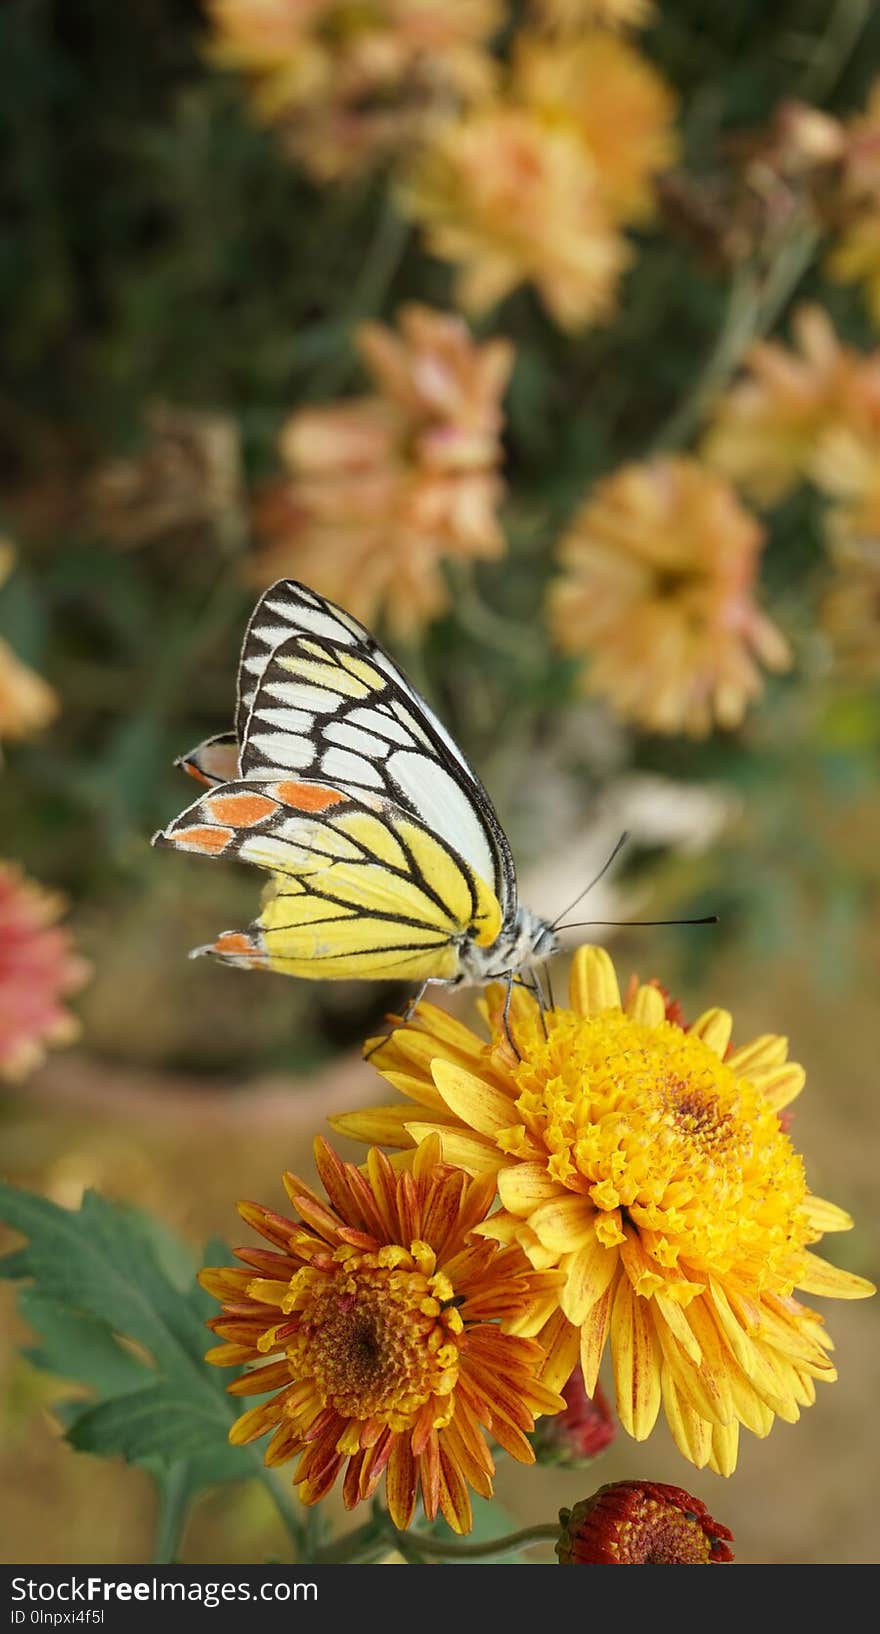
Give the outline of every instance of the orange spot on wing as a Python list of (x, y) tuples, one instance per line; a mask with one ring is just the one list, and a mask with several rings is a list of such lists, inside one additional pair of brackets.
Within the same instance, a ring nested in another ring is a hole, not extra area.
[(206, 786), (210, 786), (211, 780), (191, 761), (181, 759), (179, 763), (182, 769), (193, 778), (200, 783)]
[(315, 784), (306, 784), (293, 781), (285, 781), (274, 785), (277, 798), (285, 804), (297, 810), (316, 812), (322, 811), (336, 804), (345, 802), (348, 797), (344, 794), (331, 788)]
[(246, 792), (213, 795), (205, 804), (212, 816), (222, 823), (245, 828), (255, 825), (274, 812), (277, 808), (276, 802), (262, 795)]
[(210, 854), (219, 854), (234, 837), (234, 830), (230, 828), (218, 828), (194, 825), (174, 832), (172, 838), (175, 843), (185, 848)]
[(213, 946), (213, 950), (217, 953), (225, 955), (242, 955), (249, 956), (258, 950), (251, 938), (245, 932), (227, 932), (220, 935)]

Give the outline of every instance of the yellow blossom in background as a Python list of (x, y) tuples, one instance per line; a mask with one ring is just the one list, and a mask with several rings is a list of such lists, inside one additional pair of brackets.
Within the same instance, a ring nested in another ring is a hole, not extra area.
[(826, 269), (831, 278), (842, 283), (859, 283), (863, 285), (868, 310), (874, 323), (880, 327), (880, 197), (875, 208), (859, 215), (843, 232), (838, 243), (827, 258)]
[(215, 65), (243, 72), (250, 80), (254, 109), (261, 120), (278, 128), (288, 152), (320, 182), (353, 176), (412, 140), (422, 123), (455, 100), (487, 94), (495, 72), (487, 48), (505, 18), (500, 0), (384, 0), (380, 3), (352, 4), (344, 0), (205, 0), (214, 30), (208, 51)]
[(821, 602), (820, 610), (821, 623), (831, 644), (837, 666), (841, 673), (860, 682), (880, 683), (880, 533), (860, 541), (850, 540), (831, 546), (834, 577)]
[(458, 266), (456, 300), (469, 314), (485, 313), (523, 283), (532, 283), (548, 312), (564, 328), (575, 329), (613, 314), (619, 277), (631, 258), (629, 248), (609, 217), (596, 168), (573, 129), (550, 125), (535, 112), (500, 100), (483, 105), (460, 118), (443, 123), (421, 150), (398, 192), (402, 210), (423, 225), (429, 252)]
[(839, 181), (834, 200), (835, 215), (839, 218), (838, 238), (827, 259), (826, 270), (831, 278), (842, 283), (862, 284), (868, 309), (875, 324), (880, 325), (880, 78), (872, 84), (864, 112), (845, 122), (843, 129), (843, 148)]
[(655, 7), (650, 0), (531, 0), (531, 9), (537, 21), (552, 30), (574, 33), (593, 25), (612, 28), (641, 27), (650, 22), (655, 14)]
[(525, 37), (520, 40), (514, 59), (512, 84), (516, 98), (542, 116), (549, 125), (575, 130), (596, 167), (603, 199), (614, 221), (621, 223), (642, 222), (653, 212), (653, 178), (673, 165), (679, 149), (674, 124), (676, 102), (672, 91), (647, 58), (624, 40), (601, 30), (594, 30), (576, 40), (559, 42)]
[(15, 864), (0, 861), (0, 1078), (17, 1082), (41, 1064), (47, 1047), (69, 1044), (78, 1034), (78, 1023), (63, 1001), (84, 984), (89, 966), (75, 954), (68, 931), (57, 923), (65, 907), (60, 897), (26, 878)]
[(563, 328), (575, 329), (612, 316), (620, 276), (631, 259), (631, 250), (619, 227), (650, 215), (654, 177), (671, 163), (677, 149), (673, 130), (674, 98), (657, 72), (634, 48), (601, 29), (575, 40), (520, 36), (503, 92), (455, 117), (440, 121), (418, 150), (398, 189), (402, 211), (421, 223), (429, 252), (458, 266), (456, 298), (468, 312), (483, 313), (524, 283), (533, 283), (546, 309)]
[(880, 680), (880, 411), (872, 427), (831, 429), (819, 443), (811, 470), (814, 481), (833, 501), (826, 514), (826, 531), (833, 578), (820, 606), (821, 622), (829, 638), (841, 672), (861, 681)]
[(617, 713), (649, 730), (703, 736), (716, 724), (728, 728), (738, 725), (762, 686), (758, 662), (780, 671), (789, 665), (788, 647), (780, 631), (761, 611), (753, 598), (764, 534), (756, 520), (741, 506), (728, 482), (690, 457), (677, 456), (628, 465), (599, 482), (570, 525), (558, 549), (563, 572), (550, 587), (549, 616), (553, 637), (561, 652), (584, 659), (584, 689), (607, 699)]
[(303, 580), (369, 623), (381, 612), (398, 635), (408, 639), (449, 605), (440, 564), (444, 557), (499, 558), (506, 547), (496, 512), (504, 489), (500, 476), (502, 412), (501, 401), (513, 363), (513, 347), (500, 338), (477, 345), (461, 317), (414, 304), (400, 309), (397, 332), (377, 322), (360, 326), (355, 340), (377, 389), (374, 395), (295, 413), (281, 432), (280, 450), (290, 475), (268, 488), (258, 503), (255, 526), (261, 541), (251, 573), (261, 585), (287, 575)]
[(342, 1162), (325, 1141), (316, 1141), (315, 1159), (327, 1200), (291, 1174), (284, 1184), (300, 1219), (287, 1219), (256, 1204), (240, 1204), (242, 1217), (271, 1244), (271, 1250), (244, 1247), (236, 1252), (246, 1268), (205, 1269), (199, 1280), (225, 1307), (210, 1325), (223, 1342), (206, 1359), (222, 1366), (259, 1363), (228, 1386), (232, 1395), (269, 1397), (244, 1413), (229, 1432), (232, 1443), (245, 1444), (272, 1432), (264, 1460), (273, 1467), (300, 1455), (293, 1479), (302, 1503), (313, 1504), (325, 1497), (341, 1474), (346, 1508), (370, 1499), (385, 1476), (389, 1515), (398, 1528), (410, 1526), (419, 1496), (428, 1519), (440, 1513), (458, 1534), (473, 1525), (469, 1488), (491, 1497), (494, 1465), (484, 1432), (521, 1463), (535, 1462), (528, 1436), (538, 1415), (562, 1409), (564, 1400), (539, 1381), (545, 1354), (533, 1340), (506, 1331), (560, 1280), (554, 1273), (534, 1272), (522, 1252), (473, 1235), (494, 1200), (494, 1182), (441, 1163), (439, 1139), (424, 1142), (408, 1168), (397, 1173), (379, 1150), (370, 1151), (364, 1170)]
[[(42, 730), (55, 718), (59, 707), (57, 695), (49, 684), (33, 670), (19, 659), (5, 641), (0, 638), (0, 741), (25, 739)], [(9, 576), (14, 562), (14, 551), (10, 545), (0, 542), (0, 588)]]
[(802, 1161), (778, 1116), (803, 1088), (804, 1071), (787, 1060), (787, 1040), (768, 1034), (731, 1050), (731, 1016), (712, 1008), (687, 1029), (674, 1019), (658, 986), (631, 984), (623, 1003), (611, 959), (603, 949), (584, 947), (574, 956), (569, 1007), (542, 1012), (532, 994), (515, 987), (507, 1037), (503, 988), (491, 989), (482, 1007), (491, 1032), (488, 1042), (428, 1004), (371, 1052), (374, 1065), (407, 1100), (332, 1120), (348, 1136), (403, 1148), (438, 1137), (446, 1160), (496, 1183), (501, 1206), (476, 1233), (524, 1251), (536, 1269), (560, 1269), (565, 1286), (537, 1301), (519, 1321), (530, 1334), (543, 1313), (540, 1341), (549, 1350), (544, 1382), (559, 1389), (579, 1359), (588, 1392), (594, 1390), (602, 1355), (609, 1347), (618, 1411), (624, 1429), (638, 1441), (649, 1436), (662, 1406), (679, 1451), (693, 1463), (729, 1475), (736, 1465), (740, 1424), (763, 1438), (778, 1416), (792, 1423), (815, 1398), (815, 1381), (835, 1379), (822, 1319), (794, 1297), (794, 1288), (829, 1297), (860, 1298), (875, 1291), (865, 1279), (835, 1268), (811, 1250), (825, 1232), (850, 1228), (849, 1215), (809, 1192)]
[(831, 427), (880, 417), (880, 352), (866, 358), (839, 342), (829, 315), (820, 306), (804, 305), (795, 312), (791, 325), (795, 344), (791, 350), (775, 340), (756, 343), (746, 356), (744, 377), (718, 402), (701, 451), (706, 462), (725, 474), (759, 504), (773, 506), (809, 475), (820, 437)]

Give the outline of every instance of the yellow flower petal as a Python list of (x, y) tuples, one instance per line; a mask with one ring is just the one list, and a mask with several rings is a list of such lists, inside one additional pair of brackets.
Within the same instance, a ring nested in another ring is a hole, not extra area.
[(708, 1422), (698, 1415), (679, 1390), (669, 1366), (663, 1365), (661, 1372), (661, 1386), (664, 1411), (674, 1440), (682, 1454), (698, 1468), (705, 1467), (711, 1454), (711, 1428)]
[(844, 1210), (827, 1200), (808, 1194), (804, 1201), (803, 1211), (812, 1226), (821, 1233), (851, 1230), (854, 1223), (852, 1217)]
[(727, 1058), (727, 1064), (738, 1076), (751, 1077), (754, 1072), (767, 1070), (779, 1065), (786, 1060), (788, 1049), (788, 1038), (777, 1035), (761, 1035), (750, 1043), (739, 1047)]
[(564, 1254), (574, 1252), (596, 1241), (595, 1228), (596, 1212), (589, 1200), (581, 1196), (568, 1193), (563, 1196), (554, 1198), (540, 1205), (529, 1217), (529, 1224), (545, 1248)]
[(760, 1089), (770, 1107), (775, 1111), (780, 1111), (799, 1095), (805, 1084), (806, 1076), (804, 1069), (796, 1063), (787, 1063), (768, 1071), (750, 1073), (750, 1077), (756, 1088)]
[(730, 1040), (732, 1029), (732, 1018), (729, 1012), (722, 1009), (714, 1008), (703, 1013), (693, 1024), (690, 1031), (699, 1037), (723, 1060)]
[(654, 1027), (658, 1026), (665, 1020), (665, 1003), (663, 995), (656, 986), (644, 985), (638, 987), (631, 1002), (627, 1007), (627, 1011), (634, 1020), (644, 1025)]
[(463, 1169), (472, 1176), (495, 1171), (505, 1162), (503, 1156), (488, 1143), (477, 1136), (464, 1133), (454, 1128), (419, 1122), (408, 1122), (406, 1128), (416, 1145), (433, 1133), (440, 1136), (443, 1161)]
[(498, 1177), (498, 1190), (501, 1203), (510, 1213), (526, 1218), (543, 1203), (553, 1198), (571, 1195), (549, 1176), (544, 1165), (533, 1162), (523, 1162), (500, 1170)]
[(635, 1440), (645, 1440), (650, 1433), (658, 1415), (661, 1399), (659, 1348), (656, 1340), (649, 1302), (636, 1295), (628, 1278), (624, 1276), (618, 1279), (611, 1320), (611, 1334), (617, 1406), (622, 1425)]
[(708, 1461), (709, 1468), (719, 1475), (728, 1477), (735, 1471), (738, 1453), (739, 1425), (734, 1421), (727, 1425), (713, 1425), (711, 1436), (711, 1455)]
[(610, 1327), (616, 1283), (613, 1278), (606, 1291), (590, 1310), (580, 1329), (580, 1360), (585, 1387), (588, 1395), (592, 1396), (595, 1392), (599, 1367)]
[(593, 1306), (606, 1290), (619, 1264), (617, 1249), (603, 1247), (594, 1235), (583, 1247), (565, 1256), (561, 1263), (567, 1278), (560, 1297), (560, 1304), (568, 1319), (576, 1325), (581, 1325)]
[(432, 1077), (445, 1105), (476, 1133), (494, 1138), (498, 1131), (509, 1128), (514, 1119), (514, 1107), (510, 1097), (473, 1074), (441, 1058), (432, 1063)]
[(875, 1285), (865, 1278), (838, 1268), (809, 1251), (804, 1251), (801, 1260), (803, 1270), (798, 1273), (798, 1286), (805, 1291), (829, 1297), (852, 1299), (868, 1297), (876, 1292)]
[(580, 1346), (580, 1333), (577, 1327), (570, 1324), (561, 1311), (557, 1311), (549, 1320), (539, 1337), (539, 1341), (547, 1356), (541, 1375), (542, 1382), (551, 1390), (562, 1390), (577, 1364)]
[(412, 1118), (412, 1107), (404, 1102), (393, 1105), (372, 1107), (366, 1110), (337, 1115), (328, 1120), (335, 1131), (350, 1138), (372, 1144), (404, 1149), (412, 1147), (413, 1142), (406, 1129), (406, 1122)]
[(585, 944), (574, 955), (570, 981), (570, 996), (572, 1009), (584, 1018), (607, 1010), (621, 1007), (620, 993), (612, 961), (605, 949)]

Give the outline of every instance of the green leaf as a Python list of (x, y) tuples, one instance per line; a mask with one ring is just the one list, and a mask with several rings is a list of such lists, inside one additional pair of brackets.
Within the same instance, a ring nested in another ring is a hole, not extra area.
[[(238, 1409), (224, 1391), (225, 1378), (204, 1362), (206, 1316), (216, 1308), (195, 1281), (192, 1254), (154, 1220), (88, 1192), (79, 1211), (65, 1210), (38, 1196), (0, 1184), (0, 1219), (28, 1237), (27, 1245), (0, 1260), (0, 1277), (33, 1283), (20, 1291), (21, 1313), (41, 1338), (27, 1354), (37, 1368), (90, 1387), (96, 1401), (63, 1401), (57, 1406), (70, 1443), (79, 1450), (108, 1456), (119, 1455), (163, 1479), (174, 1465), (189, 1492), (210, 1483), (252, 1476), (261, 1465), (258, 1451), (230, 1447), (226, 1436)], [(226, 1249), (216, 1243), (211, 1250), (214, 1260), (226, 1258)]]
[[(78, 1415), (68, 1431), (68, 1439), (77, 1449), (104, 1455), (120, 1454), (132, 1463), (155, 1457), (168, 1465), (224, 1446), (230, 1420), (224, 1400), (214, 1392), (182, 1390), (179, 1379), (149, 1386), (103, 1402)], [(243, 1472), (240, 1459), (228, 1443), (224, 1450), (232, 1456), (228, 1465), (239, 1478)]]
[(55, 1299), (48, 1298), (33, 1288), (24, 1288), (19, 1295), (19, 1311), (31, 1328), (42, 1336), (42, 1344), (26, 1349), (23, 1354), (37, 1368), (90, 1387), (100, 1395), (108, 1398), (140, 1388), (150, 1376), (150, 1368), (129, 1350), (125, 1349), (115, 1334), (103, 1323), (69, 1308)]

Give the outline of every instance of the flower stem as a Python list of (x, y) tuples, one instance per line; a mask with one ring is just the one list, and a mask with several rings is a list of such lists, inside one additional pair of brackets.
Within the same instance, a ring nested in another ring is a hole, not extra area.
[(513, 1553), (543, 1541), (556, 1540), (559, 1535), (559, 1523), (548, 1523), (525, 1528), (498, 1538), (471, 1543), (436, 1538), (425, 1533), (398, 1532), (391, 1524), (387, 1516), (377, 1516), (363, 1526), (315, 1553), (312, 1564), (363, 1563), (365, 1556), (375, 1554), (385, 1545), (396, 1547), (404, 1557), (416, 1555), (452, 1560), (471, 1561)]
[(561, 1530), (557, 1521), (528, 1527), (498, 1538), (470, 1543), (435, 1538), (423, 1533), (409, 1534), (391, 1533), (396, 1543), (399, 1539), (404, 1547), (410, 1540), (419, 1553), (442, 1559), (476, 1561), (488, 1556), (495, 1557), (502, 1554), (511, 1554), (541, 1542), (558, 1539)]
[(191, 1496), (188, 1480), (189, 1467), (185, 1460), (170, 1465), (159, 1484), (159, 1503), (153, 1559), (154, 1564), (174, 1564)]
[(306, 1530), (298, 1515), (285, 1487), (274, 1478), (270, 1469), (262, 1465), (259, 1470), (259, 1477), (272, 1499), (293, 1548), (295, 1560), (300, 1561), (307, 1557), (306, 1540)]

